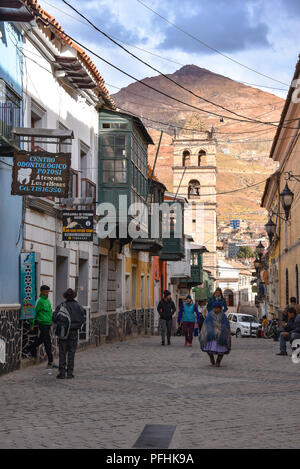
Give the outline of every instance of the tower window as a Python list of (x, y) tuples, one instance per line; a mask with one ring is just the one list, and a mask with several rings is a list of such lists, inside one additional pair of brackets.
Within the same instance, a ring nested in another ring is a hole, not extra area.
[(183, 152), (182, 165), (183, 167), (188, 166), (189, 166), (190, 162), (190, 152), (186, 150), (186, 151)]
[(203, 157), (206, 156), (206, 152), (204, 150), (200, 150), (198, 154), (198, 166), (201, 166), (201, 162), (203, 162)]
[(188, 198), (193, 197), (199, 197), (200, 195), (200, 185), (199, 181), (195, 180), (191, 180), (189, 183), (188, 188)]

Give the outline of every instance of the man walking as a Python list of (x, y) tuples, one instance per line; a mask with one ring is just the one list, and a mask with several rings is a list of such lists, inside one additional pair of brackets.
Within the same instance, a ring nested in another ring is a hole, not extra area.
[(36, 316), (34, 320), (30, 320), (31, 331), (34, 329), (35, 322), (37, 323), (39, 330), (39, 334), (35, 341), (30, 348), (30, 353), (33, 358), (36, 358), (37, 354), (37, 349), (41, 344), (45, 344), (44, 345), (48, 359), (48, 367), (50, 368), (55, 366), (53, 362), (52, 348), (51, 341), (51, 336), (52, 314), (52, 307), (50, 301), (48, 297), (49, 296), (50, 288), (46, 285), (42, 285), (40, 289), (40, 296), (36, 304), (35, 310)]
[(77, 295), (75, 291), (70, 288), (63, 294), (65, 301), (56, 308), (53, 317), (53, 321), (57, 324), (56, 333), (58, 337), (59, 351), (59, 373), (57, 376), (58, 379), (64, 379), (67, 371), (67, 378), (70, 379), (74, 378), (73, 372), (74, 370), (74, 365), (75, 353), (77, 348), (78, 338), (78, 332), (85, 319), (85, 310), (75, 299)]
[(163, 295), (163, 299), (159, 303), (157, 308), (160, 318), (160, 322), (162, 342), (161, 346), (165, 346), (165, 336), (167, 332), (167, 342), (169, 346), (171, 344), (170, 340), (172, 327), (172, 317), (176, 311), (176, 308), (174, 303), (172, 300), (170, 291), (165, 290)]

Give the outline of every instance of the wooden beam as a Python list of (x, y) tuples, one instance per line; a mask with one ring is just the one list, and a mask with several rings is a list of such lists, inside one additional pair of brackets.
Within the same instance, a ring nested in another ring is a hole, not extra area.
[(77, 85), (79, 89), (92, 89), (96, 88), (97, 85), (93, 84), (79, 84)]
[(33, 20), (34, 18), (32, 14), (26, 9), (21, 9), (1, 8), (0, 6), (0, 21), (24, 22), (29, 22)]
[(0, 0), (0, 6), (1, 8), (5, 8), (14, 9), (14, 8), (18, 9), (22, 7), (22, 2), (21, 4), (20, 0)]
[(11, 133), (17, 136), (28, 137), (40, 137), (49, 138), (68, 139), (72, 139), (74, 138), (74, 134), (72, 130), (58, 129), (50, 129), (30, 128), (13, 128)]

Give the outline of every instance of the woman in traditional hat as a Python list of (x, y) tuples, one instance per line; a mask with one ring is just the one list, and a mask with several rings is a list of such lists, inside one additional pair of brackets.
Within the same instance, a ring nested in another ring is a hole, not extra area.
[[(215, 301), (212, 305), (213, 310), (209, 312), (207, 317), (204, 322), (199, 339), (201, 349), (209, 355), (212, 366), (220, 367), (224, 354), (229, 354), (231, 347), (231, 336), (230, 325), (227, 316), (222, 310), (222, 302)], [(217, 359), (215, 361), (215, 355), (217, 355)]]
[(223, 295), (222, 290), (219, 286), (215, 291), (213, 295), (208, 301), (207, 308), (208, 312), (211, 312), (213, 308), (213, 304), (217, 301), (218, 302), (222, 305), (222, 311), (225, 313), (228, 309), (228, 307), (225, 299)]

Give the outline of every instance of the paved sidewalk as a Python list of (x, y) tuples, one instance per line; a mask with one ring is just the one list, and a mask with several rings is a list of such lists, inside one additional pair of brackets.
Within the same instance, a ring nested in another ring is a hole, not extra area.
[(279, 357), (275, 355), (279, 348), (278, 344), (266, 339), (232, 338), (233, 349), (230, 355), (224, 358), (221, 369), (211, 368), (207, 355), (200, 352), (198, 340), (192, 348), (184, 348), (182, 337), (173, 337), (171, 346), (161, 347), (159, 337), (136, 339), (84, 351), (76, 354), (75, 380), (56, 380), (56, 370), (47, 370), (44, 364), (18, 371), (0, 378), (0, 448), (131, 448), (147, 424), (176, 425), (176, 430), (169, 448), (300, 448), (300, 418), (300, 365), (293, 364), (290, 357)]

